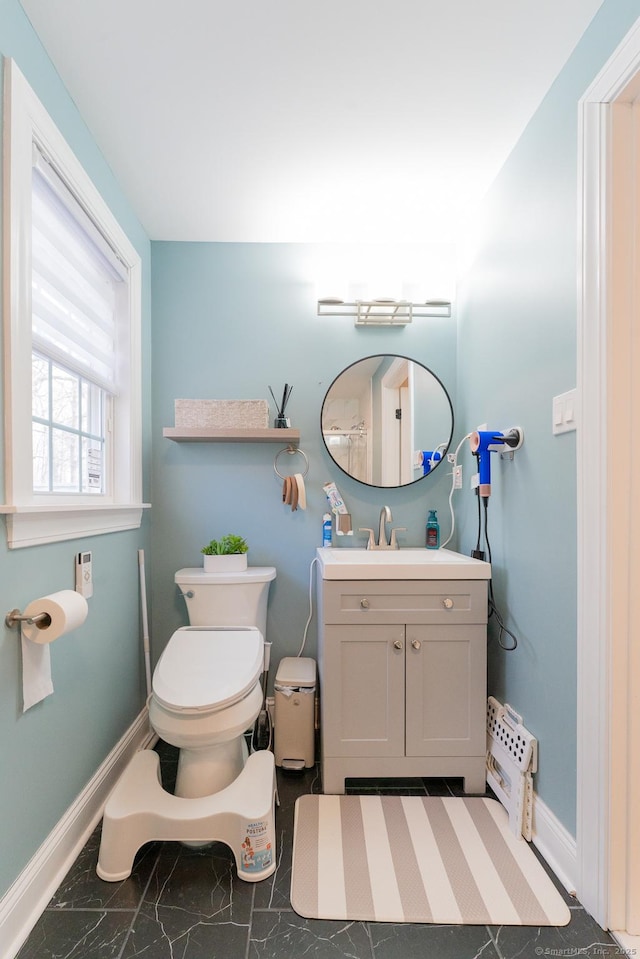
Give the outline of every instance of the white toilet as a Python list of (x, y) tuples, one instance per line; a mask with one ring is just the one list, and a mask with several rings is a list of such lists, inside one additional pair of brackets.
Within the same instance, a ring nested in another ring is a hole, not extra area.
[(239, 878), (252, 883), (272, 875), (276, 867), (275, 802), (275, 765), (273, 752), (261, 750), (248, 755), (244, 734), (254, 724), (262, 706), (261, 675), (265, 667), (264, 642), (268, 589), (277, 572), (271, 567), (252, 567), (232, 574), (209, 573), (200, 568), (180, 570), (174, 577), (186, 600), (191, 625), (175, 630), (154, 671), (149, 707), (150, 722), (160, 738), (180, 748), (176, 794), (166, 793), (161, 784), (158, 753), (146, 748), (134, 754), (109, 797), (104, 810), (101, 841), (96, 872), (105, 881), (121, 881), (130, 875), (137, 850), (149, 841), (177, 841), (196, 846), (218, 841), (226, 843), (234, 854)]
[(180, 749), (175, 795), (190, 798), (212, 795), (230, 785), (241, 773), (248, 755), (244, 733), (252, 727), (262, 707), (261, 676), (265, 666), (265, 647), (264, 642), (269, 584), (277, 575), (274, 567), (249, 567), (243, 571), (231, 573), (209, 573), (200, 568), (180, 569), (174, 578), (185, 598), (190, 624), (173, 633), (155, 668), (149, 705), (149, 720), (160, 738)]

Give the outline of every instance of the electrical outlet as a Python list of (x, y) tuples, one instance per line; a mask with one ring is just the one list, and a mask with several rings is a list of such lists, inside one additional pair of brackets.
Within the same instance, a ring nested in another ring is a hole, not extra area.
[(453, 485), (454, 489), (462, 489), (462, 465), (455, 465), (453, 472)]

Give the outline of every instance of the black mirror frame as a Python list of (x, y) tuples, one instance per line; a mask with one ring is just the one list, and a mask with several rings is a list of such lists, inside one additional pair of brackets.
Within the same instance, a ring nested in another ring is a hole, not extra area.
[[(381, 353), (362, 357), (348, 365), (335, 376), (325, 393), (320, 410), (320, 431), (325, 449), (332, 462), (345, 476), (367, 487), (387, 490), (392, 489), (406, 489), (420, 482), (433, 474), (445, 459), (450, 448), (454, 432), (455, 420), (453, 406), (449, 393), (442, 381), (432, 370), (413, 358), (402, 354), (387, 354)], [(393, 486), (381, 486), (377, 484), (367, 482), (351, 475), (334, 458), (326, 442), (322, 423), (324, 407), (328, 396), (332, 388), (339, 378), (349, 369), (361, 362), (377, 358), (383, 358), (388, 357), (394, 359), (403, 359), (418, 365), (433, 377), (440, 386), (448, 402), (451, 416), (451, 430), (441, 459), (428, 473), (418, 477), (410, 482)]]

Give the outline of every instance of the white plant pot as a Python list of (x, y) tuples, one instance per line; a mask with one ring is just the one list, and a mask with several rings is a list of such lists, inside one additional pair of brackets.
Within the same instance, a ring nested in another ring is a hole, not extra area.
[(203, 555), (204, 567), (204, 572), (235, 572), (242, 571), (247, 569), (247, 553), (235, 553), (237, 554), (213, 555)]

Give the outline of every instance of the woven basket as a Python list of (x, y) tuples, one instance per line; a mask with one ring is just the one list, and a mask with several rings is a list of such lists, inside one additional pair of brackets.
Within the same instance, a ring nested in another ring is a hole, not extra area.
[(223, 429), (227, 428), (244, 429), (258, 429), (269, 428), (269, 412), (267, 400), (207, 400), (175, 399), (175, 427)]

